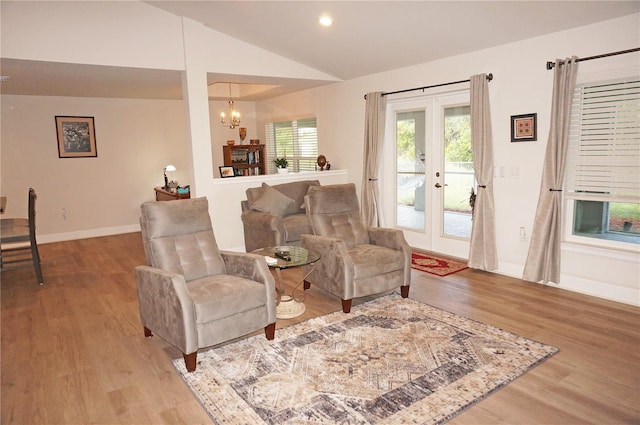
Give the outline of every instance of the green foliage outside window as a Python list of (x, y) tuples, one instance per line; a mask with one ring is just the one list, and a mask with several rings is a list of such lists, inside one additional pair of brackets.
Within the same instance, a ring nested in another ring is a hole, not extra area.
[(409, 163), (413, 163), (415, 160), (415, 121), (412, 119), (408, 120), (401, 120), (397, 121), (397, 146), (398, 164), (409, 162)]
[(459, 116), (452, 116), (445, 118), (445, 157), (448, 162), (472, 162), (471, 137), (471, 133), (470, 115), (461, 115)]
[(287, 155), (292, 156), (294, 151), (294, 141), (293, 126), (291, 121), (287, 121), (285, 122), (279, 122), (274, 124), (275, 134), (275, 144), (276, 142), (275, 151), (278, 156), (286, 157)]

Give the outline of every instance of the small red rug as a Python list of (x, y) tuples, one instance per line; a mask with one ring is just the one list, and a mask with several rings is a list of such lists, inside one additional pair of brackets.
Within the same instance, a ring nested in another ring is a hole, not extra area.
[(466, 263), (446, 258), (436, 256), (420, 252), (412, 251), (412, 268), (418, 270), (433, 274), (440, 276), (446, 276), (468, 268)]

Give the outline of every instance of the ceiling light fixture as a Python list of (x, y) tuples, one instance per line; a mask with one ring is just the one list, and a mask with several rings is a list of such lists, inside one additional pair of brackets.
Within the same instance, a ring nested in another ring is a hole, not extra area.
[(323, 26), (327, 27), (332, 25), (333, 21), (333, 18), (327, 15), (321, 15), (319, 19), (319, 23)]
[(220, 117), (221, 115), (221, 123), (230, 127), (228, 128), (234, 129), (235, 127), (240, 125), (240, 113), (234, 109), (234, 103), (231, 94), (231, 83), (229, 83), (229, 99), (228, 103), (229, 107), (229, 117), (230, 121), (227, 125), (225, 112), (221, 112)]

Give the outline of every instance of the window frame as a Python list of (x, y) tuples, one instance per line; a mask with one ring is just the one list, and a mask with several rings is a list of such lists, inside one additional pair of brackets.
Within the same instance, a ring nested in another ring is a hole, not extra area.
[[(572, 124), (572, 130), (569, 141), (571, 145), (568, 149), (567, 158), (567, 166), (565, 172), (565, 189), (563, 193), (563, 202), (565, 206), (563, 217), (563, 241), (565, 242), (624, 251), (640, 252), (640, 242), (623, 241), (605, 237), (592, 237), (582, 234), (574, 234), (577, 201), (592, 201), (606, 203), (607, 216), (602, 216), (608, 222), (610, 203), (627, 203), (636, 204), (640, 203), (640, 197), (635, 195), (612, 195), (607, 191), (599, 192), (575, 190), (577, 186), (571, 186), (570, 182), (572, 178), (572, 163), (577, 164), (576, 156), (570, 151), (575, 145), (575, 138), (580, 136), (582, 121), (582, 97), (574, 96), (571, 114)], [(583, 87), (591, 87), (633, 80), (637, 81), (640, 77), (636, 75), (628, 78), (603, 78), (596, 81), (585, 82), (576, 86), (575, 94), (579, 94)], [(617, 233), (607, 229), (602, 233)], [(611, 143), (612, 149), (617, 143)]]
[[(310, 116), (291, 119), (273, 120), (266, 122), (265, 126), (266, 144), (266, 162), (267, 174), (276, 174), (276, 168), (273, 161), (277, 158), (286, 157), (289, 163), (288, 167), (290, 171), (294, 172), (307, 171), (315, 171), (317, 162), (318, 150), (318, 121), (316, 116)], [(281, 155), (277, 150), (275, 127), (278, 124), (289, 124), (293, 128), (291, 141), (293, 153), (285, 152)], [(300, 128), (310, 128), (309, 126), (301, 127), (297, 123), (313, 121), (315, 125), (315, 132), (310, 141), (312, 144), (305, 146), (313, 152), (307, 155), (302, 155), (302, 151), (306, 148), (301, 141)], [(315, 135), (315, 140), (312, 139)]]
[(626, 251), (640, 253), (640, 244), (638, 244), (610, 239), (590, 237), (581, 235), (577, 235), (573, 233), (575, 208), (575, 201), (580, 200), (572, 197), (570, 198), (565, 196), (563, 201), (565, 205), (563, 217), (564, 238), (564, 242), (595, 247), (613, 249), (621, 251)]

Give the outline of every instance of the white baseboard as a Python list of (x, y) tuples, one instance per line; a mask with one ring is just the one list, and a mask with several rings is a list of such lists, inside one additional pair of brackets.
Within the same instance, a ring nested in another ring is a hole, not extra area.
[(637, 288), (626, 288), (580, 277), (574, 276), (562, 276), (562, 282), (558, 285), (552, 284), (553, 286), (564, 289), (609, 300), (632, 305), (640, 307), (640, 290)]
[[(37, 235), (37, 240), (39, 245), (42, 244), (59, 242), (73, 240), (85, 239), (89, 238), (106, 236), (129, 233), (138, 232), (141, 230), (139, 224), (135, 225), (119, 226), (105, 228), (91, 229), (80, 231), (62, 233)], [(237, 252), (246, 252), (244, 245), (228, 248), (220, 248), (225, 250)]]
[[(588, 279), (582, 277), (562, 274), (560, 284), (550, 283), (546, 285), (558, 288), (613, 301), (640, 307), (640, 288), (627, 288)], [(524, 268), (523, 266), (510, 263), (500, 263), (499, 269), (494, 272), (516, 278), (522, 279)]]
[(140, 232), (140, 227), (138, 223), (134, 225), (119, 226), (93, 229), (63, 233), (37, 235), (38, 244), (42, 244), (72, 240), (84, 239), (89, 238), (107, 236), (127, 233)]
[[(587, 279), (583, 277), (567, 275), (562, 275), (562, 279), (561, 284), (556, 284), (550, 283), (548, 285), (562, 289), (636, 306), (640, 306), (640, 288), (634, 288), (622, 287), (598, 281)], [(134, 225), (118, 226), (105, 228), (91, 229), (80, 231), (43, 235), (38, 235), (38, 243), (41, 244), (114, 235), (135, 232), (140, 232), (140, 227), (138, 223)], [(501, 262), (496, 273), (520, 279), (522, 279), (523, 271), (523, 266), (517, 264)], [(232, 251), (244, 252), (244, 247), (239, 246), (225, 249)]]

